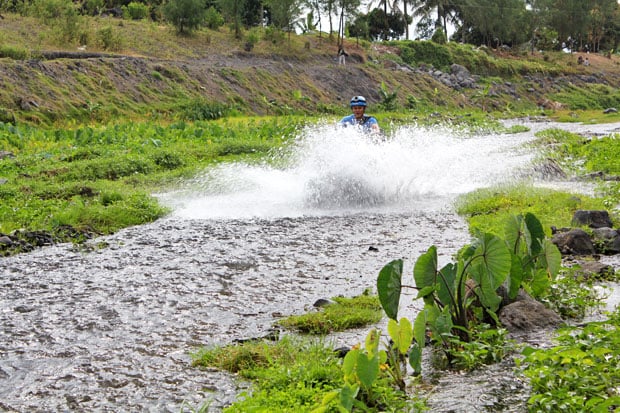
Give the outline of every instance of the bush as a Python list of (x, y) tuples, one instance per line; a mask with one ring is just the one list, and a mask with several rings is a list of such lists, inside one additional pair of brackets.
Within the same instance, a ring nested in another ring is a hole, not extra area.
[(30, 52), (26, 49), (9, 46), (5, 45), (0, 47), (0, 58), (6, 57), (15, 60), (25, 60), (30, 58)]
[(202, 99), (198, 99), (181, 106), (180, 111), (181, 111), (181, 115), (184, 119), (192, 121), (205, 120), (213, 120), (218, 119), (227, 115), (229, 111), (229, 107), (226, 105), (219, 102), (210, 102)]
[(100, 29), (97, 33), (97, 40), (102, 49), (112, 51), (117, 51), (122, 49), (122, 37), (117, 33), (114, 30), (111, 26), (107, 26)]
[(206, 11), (205, 16), (205, 23), (207, 28), (214, 30), (216, 30), (222, 26), (225, 22), (223, 17), (219, 11), (213, 7), (209, 7)]
[(126, 6), (122, 6), (123, 13), (123, 17), (133, 20), (141, 20), (146, 18), (149, 14), (149, 8), (146, 4), (137, 2), (131, 2)]
[(401, 53), (401, 58), (408, 64), (413, 64), (416, 62), (424, 62), (430, 64), (434, 67), (440, 69), (447, 69), (453, 62), (451, 54), (446, 46), (440, 45), (432, 42), (424, 41), (403, 42), (404, 47)]
[(172, 0), (164, 5), (162, 11), (166, 20), (173, 24), (176, 28), (178, 33), (186, 34), (191, 32), (199, 27), (205, 21), (206, 10), (201, 0)]

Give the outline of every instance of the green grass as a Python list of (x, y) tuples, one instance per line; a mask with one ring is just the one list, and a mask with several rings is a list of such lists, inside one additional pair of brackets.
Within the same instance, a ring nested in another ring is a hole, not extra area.
[(551, 233), (550, 226), (563, 227), (570, 227), (574, 212), (579, 209), (604, 209), (603, 199), (544, 188), (535, 187), (525, 184), (519, 185), (480, 189), (462, 196), (457, 202), (457, 212), (466, 218), (471, 232), (480, 230), (502, 236), (504, 232), (504, 224), (510, 216), (522, 214), (529, 212), (539, 218), (547, 235)]
[(521, 363), (523, 373), (530, 381), (532, 388), (532, 394), (529, 400), (529, 411), (600, 412), (610, 412), (620, 410), (620, 391), (618, 387), (620, 380), (620, 310), (616, 310), (607, 321), (590, 323), (583, 327), (565, 329), (559, 332), (556, 346), (545, 349), (535, 349), (528, 347), (524, 352), (525, 358)]
[(166, 125), (152, 122), (112, 124), (96, 127), (84, 126), (72, 129), (44, 129), (0, 123), (0, 150), (13, 154), (0, 160), (0, 178), (6, 181), (0, 186), (0, 232), (7, 233), (18, 229), (54, 231), (60, 227), (69, 225), (77, 229), (103, 234), (111, 233), (121, 228), (153, 221), (167, 213), (151, 194), (184, 178), (188, 178), (217, 161), (240, 159), (248, 161), (265, 159), (271, 150), (283, 146), (305, 120), (292, 118), (276, 118), (250, 119), (244, 118), (214, 122), (178, 122)]
[(366, 326), (377, 322), (381, 320), (383, 313), (377, 296), (373, 296), (365, 294), (353, 298), (337, 297), (333, 299), (333, 303), (321, 308), (316, 311), (288, 317), (278, 321), (279, 325), (288, 329), (293, 329), (303, 333), (323, 335), (333, 332)]
[[(320, 340), (312, 340), (285, 336), (278, 342), (257, 341), (212, 348), (202, 348), (192, 355), (194, 366), (215, 368), (235, 373), (243, 379), (250, 380), (253, 386), (251, 390), (240, 394), (237, 401), (223, 410), (228, 413), (237, 412), (311, 412), (320, 405), (323, 398), (343, 385), (342, 361), (333, 349)], [(390, 386), (388, 379), (384, 376), (373, 386), (378, 405), (366, 411), (373, 412), (401, 412), (411, 402), (406, 395)]]

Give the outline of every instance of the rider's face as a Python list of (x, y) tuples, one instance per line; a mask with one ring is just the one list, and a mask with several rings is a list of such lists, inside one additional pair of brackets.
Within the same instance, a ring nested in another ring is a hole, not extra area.
[(361, 106), (353, 106), (351, 109), (356, 119), (358, 119), (362, 117), (364, 115), (365, 107)]

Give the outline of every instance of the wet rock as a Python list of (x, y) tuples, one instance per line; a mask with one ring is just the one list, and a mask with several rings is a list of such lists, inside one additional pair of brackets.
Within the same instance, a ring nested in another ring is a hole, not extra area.
[(554, 328), (562, 324), (562, 320), (558, 314), (548, 309), (541, 303), (530, 297), (522, 300), (516, 301), (504, 307), (499, 311), (498, 316), (501, 323), (510, 333), (514, 333), (526, 331), (532, 331), (549, 328)]
[(596, 252), (593, 244), (588, 234), (583, 229), (571, 229), (566, 232), (559, 232), (554, 234), (551, 241), (555, 244), (563, 255), (591, 255)]
[(15, 158), (15, 156), (12, 152), (6, 151), (0, 151), (0, 159), (11, 158)]
[(553, 159), (547, 158), (541, 163), (533, 167), (534, 171), (543, 179), (566, 179), (567, 175), (562, 169), (560, 165)]
[(617, 254), (620, 253), (620, 233), (616, 230), (606, 227), (596, 228), (593, 230), (592, 239), (595, 246), (596, 246), (597, 252), (607, 255)]
[(579, 226), (583, 226), (585, 225), (591, 228), (613, 227), (613, 223), (612, 223), (608, 212), (604, 210), (596, 211), (598, 210), (577, 210), (574, 214), (572, 219), (573, 225)]
[(334, 302), (328, 299), (322, 298), (320, 298), (314, 302), (313, 307), (319, 308), (328, 306), (329, 305), (334, 304)]
[(592, 278), (596, 279), (601, 278), (608, 278), (613, 276), (615, 272), (614, 268), (610, 265), (602, 263), (598, 261), (578, 261), (570, 268), (576, 268), (574, 275), (576, 277), (582, 277), (586, 279)]

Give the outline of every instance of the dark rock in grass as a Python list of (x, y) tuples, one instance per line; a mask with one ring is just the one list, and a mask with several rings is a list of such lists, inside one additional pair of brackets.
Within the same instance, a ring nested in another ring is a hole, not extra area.
[(573, 275), (578, 278), (591, 279), (607, 279), (614, 276), (615, 272), (614, 267), (608, 264), (604, 264), (598, 261), (577, 261), (572, 267), (577, 267), (574, 272)]
[(562, 324), (562, 320), (560, 316), (551, 310), (546, 308), (543, 304), (530, 297), (521, 300), (511, 303), (501, 309), (498, 314), (499, 319), (502, 325), (511, 333), (527, 331), (532, 331), (549, 328), (555, 328)]
[(554, 235), (551, 241), (555, 244), (563, 255), (591, 255), (596, 253), (595, 248), (588, 234), (583, 229), (572, 229), (567, 232), (559, 232)]
[(329, 305), (334, 304), (334, 302), (328, 299), (321, 298), (321, 299), (316, 300), (313, 306), (317, 308), (325, 307)]
[(596, 248), (599, 253), (607, 255), (611, 255), (620, 253), (620, 233), (616, 230), (606, 227), (601, 228), (597, 228), (593, 230), (592, 239), (594, 244)]
[(577, 210), (573, 216), (573, 225), (580, 226), (586, 225), (592, 228), (613, 227), (613, 223), (612, 223), (608, 212), (604, 210), (596, 211), (598, 210)]

